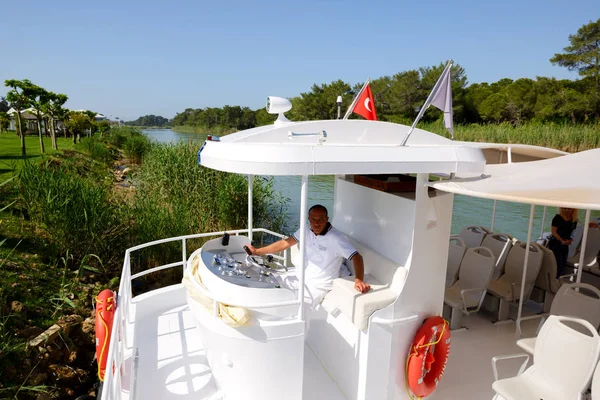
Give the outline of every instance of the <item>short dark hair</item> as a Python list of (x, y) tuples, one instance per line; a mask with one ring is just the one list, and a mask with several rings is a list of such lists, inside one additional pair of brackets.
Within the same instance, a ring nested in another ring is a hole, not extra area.
[(321, 210), (325, 212), (326, 216), (328, 216), (328, 211), (326, 207), (320, 204), (315, 204), (317, 205), (313, 205), (308, 211), (309, 215), (311, 211), (316, 210)]

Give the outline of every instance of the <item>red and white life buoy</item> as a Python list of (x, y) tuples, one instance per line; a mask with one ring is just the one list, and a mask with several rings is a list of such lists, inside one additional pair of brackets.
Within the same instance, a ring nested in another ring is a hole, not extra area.
[(429, 396), (436, 388), (444, 373), (450, 350), (450, 331), (448, 322), (438, 315), (427, 319), (418, 331), (413, 341), (407, 361), (406, 374), (407, 383), (413, 394), (419, 398)]
[(111, 290), (105, 288), (96, 298), (96, 318), (95, 325), (96, 347), (96, 355), (98, 367), (98, 376), (100, 381), (104, 381), (107, 359), (110, 342), (114, 316), (116, 310), (115, 295)]

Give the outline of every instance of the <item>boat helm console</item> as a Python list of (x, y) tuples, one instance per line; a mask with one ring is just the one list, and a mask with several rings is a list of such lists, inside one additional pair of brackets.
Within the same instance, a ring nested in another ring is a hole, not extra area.
[(232, 252), (228, 251), (223, 248), (219, 248), (200, 252), (203, 262), (209, 271), (226, 281), (233, 284), (246, 287), (263, 288), (281, 288), (276, 278), (277, 274), (287, 271), (287, 268), (275, 260), (272, 255), (263, 257), (252, 255), (246, 255), (243, 251), (237, 252)]

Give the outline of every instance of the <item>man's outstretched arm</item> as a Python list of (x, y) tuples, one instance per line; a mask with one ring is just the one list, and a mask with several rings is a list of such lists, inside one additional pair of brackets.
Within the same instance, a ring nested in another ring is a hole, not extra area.
[(248, 247), (252, 253), (252, 254), (257, 255), (264, 255), (269, 254), (278, 253), (287, 249), (296, 244), (298, 242), (291, 236), (287, 238), (280, 240), (269, 245), (261, 248), (256, 248), (250, 245)]
[(352, 258), (354, 268), (355, 278), (355, 284), (354, 286), (356, 290), (362, 293), (367, 293), (370, 289), (370, 285), (364, 282), (364, 262), (362, 256), (357, 252)]

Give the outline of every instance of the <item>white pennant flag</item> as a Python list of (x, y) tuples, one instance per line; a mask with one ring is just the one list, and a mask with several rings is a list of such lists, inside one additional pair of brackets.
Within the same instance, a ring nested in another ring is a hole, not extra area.
[(432, 94), (431, 105), (433, 105), (444, 112), (444, 127), (453, 135), (453, 120), (452, 99), (451, 76), (451, 68), (447, 68), (444, 73), (440, 78), (440, 83), (437, 88), (436, 92)]

